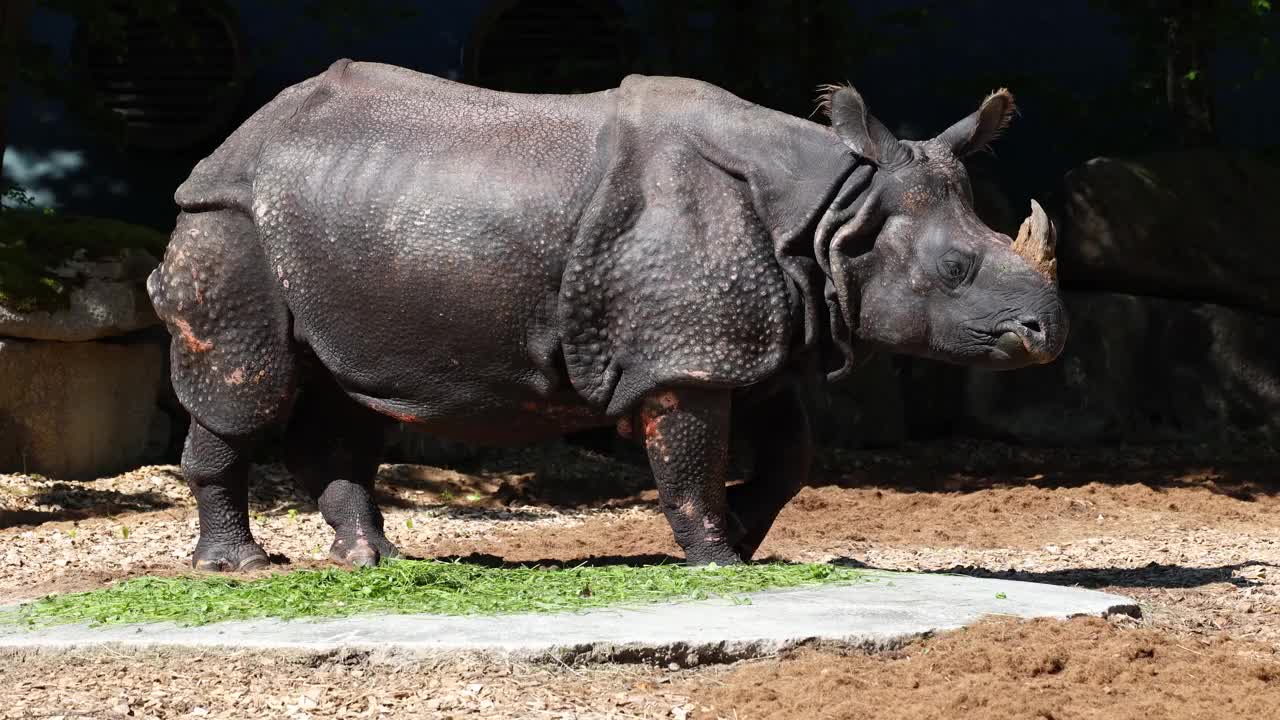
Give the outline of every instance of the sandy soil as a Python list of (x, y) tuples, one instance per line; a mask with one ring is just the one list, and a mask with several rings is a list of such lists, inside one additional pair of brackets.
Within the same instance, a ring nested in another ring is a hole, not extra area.
[[(807, 651), (772, 660), (685, 670), (638, 667), (519, 667), (478, 660), (406, 663), (377, 658), (225, 655), (127, 657), (110, 655), (0, 657), (11, 668), (0, 691), (0, 717), (103, 716), (126, 709), (135, 716), (365, 716), (416, 714), (507, 717), (1280, 717), (1280, 460), (1270, 448), (1132, 448), (1084, 453), (956, 444), (884, 453), (843, 453), (826, 457), (816, 480), (784, 511), (761, 554), (789, 560), (845, 559), (878, 568), (936, 570), (1101, 588), (1135, 597), (1147, 613), (1143, 621), (994, 622), (917, 643), (890, 655), (867, 656)], [(420, 557), (478, 556), (504, 562), (640, 561), (677, 553), (644, 470), (563, 446), (486, 455), (454, 469), (385, 465), (380, 483), (390, 536), (410, 555)], [(152, 467), (83, 484), (0, 474), (0, 600), (96, 587), (126, 576), (183, 573), (195, 536), (194, 507), (175, 467)], [(263, 466), (254, 487), (254, 532), (280, 563), (274, 571), (324, 564), (330, 531), (275, 466)]]
[(1096, 618), (1069, 621), (989, 622), (909, 645), (897, 652), (879, 656), (802, 652), (786, 660), (744, 663), (697, 701), (713, 708), (708, 717), (879, 718), (909, 720), (944, 718), (1095, 718), (1099, 720), (1241, 718), (1275, 718), (1280, 712), (1280, 659), (1272, 648), (1223, 639), (1196, 640), (1147, 629), (1124, 630)]

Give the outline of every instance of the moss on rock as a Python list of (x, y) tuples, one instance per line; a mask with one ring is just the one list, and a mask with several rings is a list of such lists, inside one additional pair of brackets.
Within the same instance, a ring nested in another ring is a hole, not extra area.
[(14, 312), (26, 313), (41, 310), (57, 310), (67, 307), (71, 290), (78, 286), (79, 279), (55, 272), (72, 259), (97, 260), (122, 256), (130, 251), (142, 250), (159, 259), (168, 241), (167, 235), (154, 229), (105, 218), (53, 215), (27, 211), (5, 211), (0, 214), (0, 305)]

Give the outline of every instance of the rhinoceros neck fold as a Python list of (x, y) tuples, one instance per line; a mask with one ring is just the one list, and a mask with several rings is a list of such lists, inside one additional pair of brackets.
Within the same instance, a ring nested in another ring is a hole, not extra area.
[(821, 343), (828, 381), (839, 381), (853, 371), (867, 356), (866, 348), (856, 337), (859, 309), (859, 285), (846, 266), (859, 249), (845, 246), (865, 231), (876, 204), (871, 188), (876, 169), (872, 164), (863, 164), (847, 176), (812, 233), (812, 252), (822, 272), (819, 280), (823, 288), (827, 325)]

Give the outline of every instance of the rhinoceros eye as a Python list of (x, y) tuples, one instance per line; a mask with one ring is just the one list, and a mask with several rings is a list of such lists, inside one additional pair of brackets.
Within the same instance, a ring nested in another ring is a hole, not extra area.
[(960, 285), (968, 275), (971, 263), (971, 259), (963, 253), (953, 249), (945, 253), (938, 259), (937, 268), (940, 278), (948, 288), (954, 289)]

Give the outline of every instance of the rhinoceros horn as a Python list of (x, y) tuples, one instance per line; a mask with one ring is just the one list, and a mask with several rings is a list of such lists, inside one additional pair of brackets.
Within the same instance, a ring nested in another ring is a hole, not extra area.
[(1034, 269), (1052, 282), (1057, 283), (1057, 265), (1055, 257), (1056, 232), (1052, 223), (1040, 205), (1033, 199), (1031, 203), (1031, 213), (1023, 222), (1012, 246), (1013, 250), (1030, 264)]

